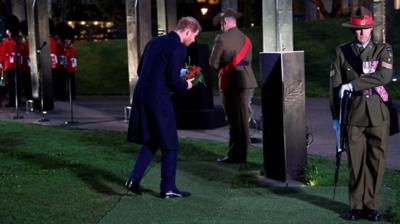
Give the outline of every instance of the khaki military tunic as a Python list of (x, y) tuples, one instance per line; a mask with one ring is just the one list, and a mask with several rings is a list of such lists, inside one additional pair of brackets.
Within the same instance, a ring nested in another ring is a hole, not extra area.
[[(233, 160), (239, 162), (245, 162), (247, 158), (247, 150), (249, 138), (248, 113), (248, 105), (250, 90), (258, 86), (251, 66), (252, 54), (252, 47), (251, 45), (246, 55), (236, 68), (226, 75), (228, 82), (228, 88), (222, 92), (222, 96), (224, 108), (228, 121), (230, 138), (229, 141), (229, 149), (228, 156)], [(210, 66), (217, 71), (224, 67), (235, 57), (242, 47), (246, 36), (237, 28), (235, 27), (216, 36), (210, 58)]]
[(339, 111), (340, 101), (338, 92), (342, 84), (351, 83), (353, 87), (353, 91), (349, 108), (348, 146), (347, 150), (349, 170), (349, 189), (350, 205), (351, 209), (378, 209), (379, 205), (379, 198), (385, 166), (385, 154), (387, 147), (387, 142), (389, 131), (389, 113), (387, 107), (384, 103), (381, 98), (374, 90), (375, 87), (384, 85), (390, 82), (392, 77), (393, 57), (391, 45), (385, 44), (369, 43), (363, 48), (354, 42), (345, 44), (350, 46), (355, 55), (361, 59), (363, 67), (361, 70), (364, 74), (358, 74), (345, 57), (341, 48), (343, 45), (336, 49), (336, 56), (330, 72), (330, 103), (333, 119), (339, 119)]

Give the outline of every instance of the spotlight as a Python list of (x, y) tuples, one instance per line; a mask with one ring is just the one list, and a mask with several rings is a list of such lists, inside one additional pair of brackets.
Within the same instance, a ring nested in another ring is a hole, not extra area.
[(204, 15), (208, 12), (208, 8), (206, 7), (202, 7), (200, 10), (202, 14), (203, 15)]

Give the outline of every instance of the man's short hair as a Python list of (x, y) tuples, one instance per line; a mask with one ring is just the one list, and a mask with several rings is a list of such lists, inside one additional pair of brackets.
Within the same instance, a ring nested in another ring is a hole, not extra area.
[(179, 20), (175, 29), (177, 31), (182, 31), (186, 29), (189, 29), (193, 32), (201, 31), (202, 29), (201, 25), (199, 23), (195, 18), (189, 16), (187, 17), (183, 17)]
[(225, 17), (220, 21), (224, 21), (228, 23), (235, 24), (236, 26), (236, 18), (231, 16), (227, 16), (229, 17)]

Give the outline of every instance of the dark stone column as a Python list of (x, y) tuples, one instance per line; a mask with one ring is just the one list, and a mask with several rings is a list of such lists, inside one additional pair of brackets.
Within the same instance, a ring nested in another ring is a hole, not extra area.
[(139, 44), (139, 48), (140, 56), (141, 56), (144, 50), (145, 46), (152, 36), (151, 31), (152, 33), (152, 26), (151, 5), (151, 1), (147, 0), (137, 0), (138, 2), (138, 7), (137, 11), (138, 17), (138, 26)]
[(126, 13), (127, 33), (127, 46), (128, 62), (129, 80), (129, 84), (130, 100), (129, 105), (131, 105), (133, 96), (134, 89), (137, 82), (138, 78), (137, 70), (139, 61), (138, 48), (139, 50), (137, 33), (137, 9), (135, 5), (135, 0), (126, 0)]
[[(41, 110), (41, 101), (43, 98), (43, 110), (52, 110), (54, 107), (52, 77), (50, 62), (50, 52), (48, 40), (49, 36), (49, 27), (47, 3), (46, 1), (41, 1), (27, 0), (27, 11), (28, 31), (28, 35), (30, 51), (31, 70), (32, 80), (32, 94), (35, 101), (35, 108)], [(36, 54), (38, 50), (40, 50), (40, 54)], [(32, 5), (35, 1), (36, 5)]]
[(166, 20), (167, 32), (173, 31), (176, 26), (177, 22), (177, 5), (176, 1), (178, 0), (165, 0), (165, 7), (166, 13), (165, 11), (166, 16)]
[(210, 51), (208, 45), (194, 42), (188, 49), (188, 61), (190, 57), (190, 64), (200, 66), (205, 77), (206, 87), (201, 84), (195, 87), (183, 94), (174, 93), (172, 97), (176, 114), (177, 124), (179, 129), (213, 129), (225, 125), (225, 115), (222, 107), (218, 107), (214, 106), (213, 98), (212, 79), (212, 73), (208, 62)]
[(261, 53), (260, 59), (262, 86), (262, 105), (263, 127), (264, 172), (266, 177), (280, 181), (297, 180), (302, 180), (302, 176), (306, 163), (305, 99), (304, 62), (304, 51), (295, 51), (292, 52)]

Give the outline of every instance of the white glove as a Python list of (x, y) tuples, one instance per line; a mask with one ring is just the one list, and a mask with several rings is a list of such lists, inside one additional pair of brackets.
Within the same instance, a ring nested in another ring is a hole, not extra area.
[(334, 119), (333, 122), (333, 128), (335, 131), (339, 130), (339, 125), (340, 127), (339, 120), (338, 119)]
[(187, 69), (182, 68), (180, 71), (180, 77), (182, 77), (187, 73)]
[(343, 84), (340, 89), (339, 94), (339, 98), (342, 99), (344, 94), (344, 91), (347, 91), (352, 92), (353, 91), (353, 87), (351, 83), (346, 83), (348, 84)]

